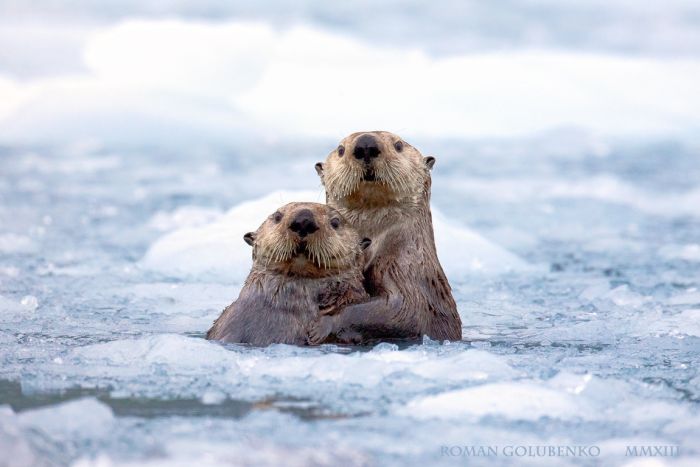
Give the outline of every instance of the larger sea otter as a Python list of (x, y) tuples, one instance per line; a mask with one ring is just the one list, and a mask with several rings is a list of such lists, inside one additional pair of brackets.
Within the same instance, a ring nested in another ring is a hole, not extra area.
[(352, 331), (359, 332), (364, 339), (379, 338), (414, 338), (424, 335), (441, 340), (461, 340), (461, 322), (451, 290), (436, 253), (430, 207), (431, 179), (430, 172), (435, 162), (434, 157), (423, 157), (419, 151), (393, 133), (381, 131), (355, 133), (345, 138), (323, 163), (317, 163), (316, 167), (326, 191), (327, 204), (336, 209), (347, 219), (362, 237), (371, 237), (372, 243), (365, 254), (364, 285), (372, 298), (366, 302), (348, 306), (338, 312), (321, 317), (311, 330), (310, 341), (316, 343), (321, 342), (329, 335)]

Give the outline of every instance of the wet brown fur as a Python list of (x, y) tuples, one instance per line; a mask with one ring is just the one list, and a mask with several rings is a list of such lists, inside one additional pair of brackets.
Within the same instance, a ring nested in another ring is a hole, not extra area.
[[(253, 266), (237, 300), (224, 310), (207, 334), (207, 339), (236, 343), (247, 343), (259, 346), (281, 343), (302, 345), (306, 343), (310, 323), (319, 316), (320, 308), (328, 312), (368, 298), (362, 284), (363, 245), (357, 233), (334, 208), (315, 203), (289, 203), (267, 218), (257, 230), (246, 235), (246, 241), (253, 245)], [(302, 239), (288, 228), (296, 213), (304, 209), (312, 211), (319, 230)], [(339, 333), (325, 341), (348, 342), (353, 340), (350, 333)], [(332, 227), (331, 222), (334, 218), (340, 221), (337, 230)], [(306, 241), (306, 247), (299, 250), (302, 240)]]
[[(311, 342), (319, 342), (327, 336), (352, 330), (361, 333), (363, 340), (378, 338), (414, 338), (424, 335), (441, 340), (461, 340), (461, 322), (449, 284), (438, 259), (435, 246), (430, 207), (431, 180), (430, 171), (436, 159), (427, 157), (392, 133), (377, 130), (371, 133), (378, 140), (381, 153), (372, 163), (375, 181), (365, 181), (365, 165), (353, 156), (354, 144), (363, 133), (355, 133), (342, 140), (339, 147), (329, 154), (325, 162), (316, 166), (326, 191), (328, 205), (338, 210), (358, 231), (360, 235), (372, 238), (372, 243), (366, 252), (365, 287), (372, 297), (368, 302), (348, 306), (333, 316), (324, 316), (317, 320), (311, 332)], [(403, 145), (400, 152), (395, 146), (398, 141)], [(341, 147), (345, 150), (342, 157), (339, 151)]]

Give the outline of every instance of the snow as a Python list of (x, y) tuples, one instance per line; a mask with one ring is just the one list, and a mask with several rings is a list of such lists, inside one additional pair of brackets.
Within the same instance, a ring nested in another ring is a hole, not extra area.
[[(161, 16), (162, 2), (121, 2), (119, 9), (77, 0), (68, 12), (55, 2), (11, 2), (0, 5), (0, 336), (0, 464), (104, 466), (143, 465), (452, 465), (474, 460), (442, 456), (441, 446), (588, 445), (600, 447), (600, 465), (634, 465), (624, 452), (628, 445), (680, 446), (680, 457), (662, 461), (669, 465), (697, 465), (700, 458), (700, 275), (699, 270), (700, 198), (697, 6), (683, 0), (662, 3), (513, 1), (507, 10), (482, 1), (464, 5), (408, 2), (394, 28), (378, 27), (395, 3), (362, 3), (376, 14), (355, 14), (311, 0), (270, 5), (182, 1), (168, 17)], [(391, 128), (427, 155), (434, 155), (432, 203), (436, 244), (463, 322), (463, 342), (387, 342), (366, 348), (221, 345), (202, 338), (221, 310), (235, 299), (250, 268), (251, 251), (241, 238), (285, 201), (324, 201), (323, 189), (313, 169), (350, 130)], [(582, 459), (500, 458), (483, 463), (580, 464)]]
[[(230, 20), (213, 23), (178, 19), (131, 19), (92, 28), (68, 42), (73, 47), (80, 43), (82, 60), (79, 72), (50, 74), (26, 82), (0, 73), (0, 141), (17, 144), (38, 141), (62, 144), (89, 137), (113, 144), (137, 146), (156, 143), (170, 148), (197, 145), (204, 139), (210, 144), (227, 145), (232, 135), (239, 137), (276, 135), (337, 138), (358, 129), (411, 129), (401, 133), (425, 137), (502, 137), (523, 136), (560, 127), (577, 127), (601, 134), (634, 136), (692, 134), (700, 117), (700, 92), (695, 84), (700, 74), (700, 65), (690, 58), (619, 55), (598, 51), (585, 53), (535, 47), (433, 56), (418, 48), (382, 45), (315, 25), (297, 24), (281, 29), (259, 20)], [(329, 113), (328, 102), (342, 103), (342, 110)], [(28, 26), (28, 37), (44, 43)], [(373, 73), (364, 72), (371, 65)]]
[(407, 405), (404, 413), (421, 418), (427, 417), (452, 418), (462, 418), (466, 416), (481, 417), (488, 415), (496, 415), (518, 420), (536, 420), (542, 417), (561, 418), (573, 418), (584, 408), (579, 407), (573, 397), (545, 388), (530, 384), (502, 383), (504, 384), (487, 384), (472, 388), (443, 393), (436, 396), (430, 396), (413, 401)]
[[(141, 263), (143, 267), (170, 277), (203, 277), (220, 282), (242, 284), (252, 265), (250, 249), (243, 242), (244, 233), (257, 229), (264, 219), (280, 206), (290, 202), (326, 202), (320, 192), (302, 191), (295, 192), (278, 190), (257, 199), (244, 201), (210, 223), (177, 229), (156, 240), (146, 253)], [(437, 209), (432, 209), (437, 252), (451, 252), (440, 256), (446, 273), (452, 277), (461, 277), (475, 273), (500, 273), (531, 268), (526, 262), (466, 227), (449, 222)], [(194, 211), (189, 219), (199, 224), (199, 213)], [(175, 216), (183, 214), (179, 211)]]
[[(610, 383), (591, 376), (566, 373), (560, 373), (548, 381), (504, 382), (485, 384), (464, 389), (443, 392), (437, 395), (417, 398), (400, 409), (398, 413), (417, 418), (461, 419), (468, 417), (478, 420), (488, 416), (500, 417), (516, 421), (521, 420), (536, 421), (542, 418), (569, 420), (621, 420), (634, 421), (640, 425), (681, 418), (685, 414), (683, 410), (670, 403), (641, 400), (631, 395), (631, 388), (618, 382)], [(610, 392), (611, 387), (628, 393), (625, 397), (619, 397), (620, 392)]]
[(47, 466), (51, 464), (48, 458), (44, 457), (38, 449), (28, 438), (16, 415), (10, 407), (3, 405), (0, 408), (0, 452), (2, 452), (4, 464), (21, 467)]
[[(114, 386), (115, 381), (120, 380), (125, 383), (119, 393), (127, 391), (130, 396), (156, 397), (163, 392), (201, 398), (207, 404), (218, 404), (227, 399), (257, 399), (267, 394), (271, 397), (282, 392), (293, 398), (303, 399), (317, 393), (320, 387), (348, 386), (348, 399), (344, 401), (331, 398), (327, 401), (341, 411), (354, 410), (363, 401), (353, 399), (368, 390), (377, 392), (376, 398), (390, 388), (392, 379), (420, 382), (416, 389), (469, 381), (500, 381), (520, 374), (501, 358), (479, 350), (462, 351), (461, 346), (446, 350), (436, 346), (430, 349), (415, 348), (402, 352), (392, 344), (380, 344), (371, 351), (362, 353), (338, 353), (331, 345), (323, 352), (283, 345), (273, 346), (267, 349), (253, 349), (243, 346), (224, 347), (218, 344), (174, 334), (164, 334), (136, 339), (125, 339), (79, 347), (63, 355), (60, 366), (47, 365), (41, 385), (62, 388), (62, 382), (51, 383), (50, 375), (55, 371), (78, 378), (90, 378), (92, 384), (102, 387)], [(170, 377), (168, 388), (153, 388), (152, 383), (154, 373)], [(203, 371), (209, 375), (206, 380), (198, 379)], [(85, 365), (91, 368), (86, 374)], [(353, 387), (360, 391), (357, 395)]]
[(656, 333), (660, 335), (691, 336), (700, 337), (700, 308), (686, 309), (678, 313), (660, 317), (659, 319), (649, 326), (649, 332)]
[(692, 288), (682, 293), (678, 294), (674, 296), (669, 299), (669, 304), (674, 305), (700, 305), (700, 292), (696, 288)]
[(38, 306), (38, 302), (36, 297), (29, 295), (22, 297), (20, 301), (18, 302), (0, 295), (0, 311), (4, 316), (0, 317), (0, 320), (4, 318), (11, 318), (16, 315), (25, 316), (34, 312)]
[(659, 254), (667, 259), (681, 259), (689, 261), (700, 262), (700, 244), (694, 243), (695, 244), (677, 245), (666, 245), (659, 250)]
[(18, 417), (20, 424), (26, 427), (43, 432), (50, 436), (72, 438), (78, 436), (93, 436), (102, 437), (109, 434), (114, 419), (111, 408), (93, 398), (85, 398), (59, 404), (50, 407), (33, 409), (21, 413)]
[(222, 215), (221, 210), (204, 207), (194, 206), (184, 206), (177, 208), (174, 212), (161, 211), (157, 212), (152, 218), (149, 224), (153, 229), (160, 231), (171, 231), (177, 228), (190, 227), (197, 227), (209, 223)]
[(30, 253), (35, 250), (35, 246), (31, 239), (26, 236), (8, 233), (6, 234), (0, 235), (0, 252), (5, 253)]
[(224, 215), (207, 224), (196, 227), (186, 227), (169, 233), (154, 242), (144, 256), (142, 263), (144, 267), (171, 276), (189, 276), (200, 277), (204, 276), (224, 282), (242, 283), (247, 276), (252, 264), (252, 251), (243, 241), (244, 234), (257, 229), (262, 222), (280, 206), (293, 201), (325, 202), (318, 192), (294, 192), (276, 191), (258, 199), (244, 202), (232, 208)]
[[(700, 189), (694, 185), (686, 190), (677, 190), (652, 195), (614, 176), (608, 174), (579, 178), (564, 176), (556, 180), (531, 178), (503, 178), (484, 180), (468, 178), (452, 181), (454, 188), (466, 195), (481, 198), (499, 199), (511, 202), (524, 199), (529, 199), (534, 202), (556, 198), (581, 199), (597, 199), (604, 202), (626, 206), (656, 215), (667, 216), (681, 215), (700, 216), (700, 211), (697, 207), (700, 203)], [(697, 246), (687, 245), (680, 249), (666, 246), (661, 250), (661, 254), (670, 257), (678, 257), (693, 260)]]

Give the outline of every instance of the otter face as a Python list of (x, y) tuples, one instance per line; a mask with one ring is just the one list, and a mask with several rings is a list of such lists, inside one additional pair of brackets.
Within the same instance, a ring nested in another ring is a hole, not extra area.
[(354, 133), (342, 140), (337, 148), (329, 154), (325, 162), (316, 164), (316, 169), (331, 200), (342, 200), (354, 194), (371, 195), (389, 201), (411, 198), (425, 194), (430, 184), (430, 172), (435, 162), (434, 157), (423, 157), (419, 151), (393, 133), (381, 131)]
[(244, 237), (245, 242), (253, 246), (253, 259), (255, 264), (267, 270), (289, 275), (308, 277), (320, 277), (351, 268), (359, 264), (363, 250), (371, 243), (369, 239), (360, 240), (358, 234), (342, 217), (336, 210), (322, 204), (314, 203), (289, 203), (270, 215), (256, 231), (247, 233)]

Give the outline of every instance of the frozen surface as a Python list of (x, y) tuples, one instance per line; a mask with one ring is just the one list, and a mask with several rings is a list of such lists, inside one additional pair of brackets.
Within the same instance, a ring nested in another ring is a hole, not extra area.
[[(316, 0), (261, 2), (179, 1), (163, 17), (166, 2), (129, 0), (112, 6), (100, 1), (38, 2), (0, 2), (0, 465), (26, 466), (411, 465), (516, 464), (537, 465), (639, 464), (625, 455), (627, 445), (679, 446), (680, 459), (664, 459), (671, 465), (700, 465), (700, 89), (700, 9), (697, 2), (511, 0), (507, 2), (355, 2), (352, 7)], [(344, 134), (364, 129), (392, 129), (436, 159), (432, 200), (437, 247), (463, 319), (463, 342), (384, 343), (372, 348), (219, 345), (202, 339), (214, 319), (237, 295), (250, 264), (251, 249), (241, 240), (282, 202), (325, 199), (312, 165), (326, 156)], [(445, 446), (598, 446), (600, 458), (472, 458), (444, 456)]]
[[(169, 276), (186, 277), (207, 277), (217, 281), (242, 284), (252, 264), (250, 248), (244, 246), (243, 237), (245, 233), (256, 229), (268, 215), (272, 214), (280, 206), (293, 201), (325, 203), (323, 192), (301, 191), (274, 191), (259, 199), (244, 201), (210, 223), (176, 229), (154, 242), (145, 255), (141, 263), (143, 267)], [(459, 276), (471, 273), (499, 273), (530, 269), (534, 267), (464, 226), (455, 225), (434, 207), (433, 218), (436, 246), (443, 259), (443, 266), (448, 276)], [(201, 217), (200, 211), (192, 211), (192, 217), (195, 221)], [(179, 210), (173, 218), (182, 217), (183, 212)], [(161, 213), (159, 219), (165, 217)]]
[[(455, 458), (441, 456), (441, 446), (536, 444), (597, 445), (608, 462), (623, 463), (627, 444), (680, 445), (684, 462), (698, 461), (700, 432), (700, 276), (696, 246), (700, 233), (700, 212), (694, 206), (700, 180), (695, 142), (679, 140), (639, 143), (603, 140), (580, 133), (561, 132), (521, 141), (415, 141), (420, 148), (437, 155), (433, 199), (438, 246), (464, 322), (463, 343), (382, 344), (372, 348), (323, 347), (319, 348), (223, 346), (203, 340), (203, 334), (222, 308), (235, 298), (250, 263), (250, 248), (240, 240), (278, 205), (289, 200), (323, 200), (312, 165), (335, 141), (264, 142), (253, 165), (226, 152), (185, 153), (115, 150), (94, 145), (45, 148), (5, 148), (0, 161), (0, 247), (0, 446), (20, 465), (133, 465), (310, 464), (454, 464)], [(233, 154), (254, 150), (244, 142)]]
[[(559, 127), (583, 127), (607, 135), (659, 135), (696, 133), (700, 119), (700, 62), (684, 55), (618, 55), (598, 50), (583, 53), (566, 48), (490, 48), (477, 52), (454, 51), (448, 55), (427, 53), (422, 47), (377, 42), (313, 24), (299, 23), (280, 28), (269, 22), (239, 19), (208, 23), (171, 19), (130, 19), (93, 28), (81, 41), (82, 69), (23, 80), (0, 68), (0, 140), (16, 144), (63, 143), (96, 138), (114, 145), (182, 147), (185, 143), (227, 145), (234, 139), (311, 136), (333, 138), (361, 129), (411, 129), (415, 135), (437, 137), (501, 137), (522, 136)], [(13, 33), (29, 41), (36, 38), (20, 28)], [(337, 111), (329, 111), (329, 102), (342, 103)], [(697, 41), (697, 30), (682, 41)], [(40, 38), (35, 48), (42, 51)]]

